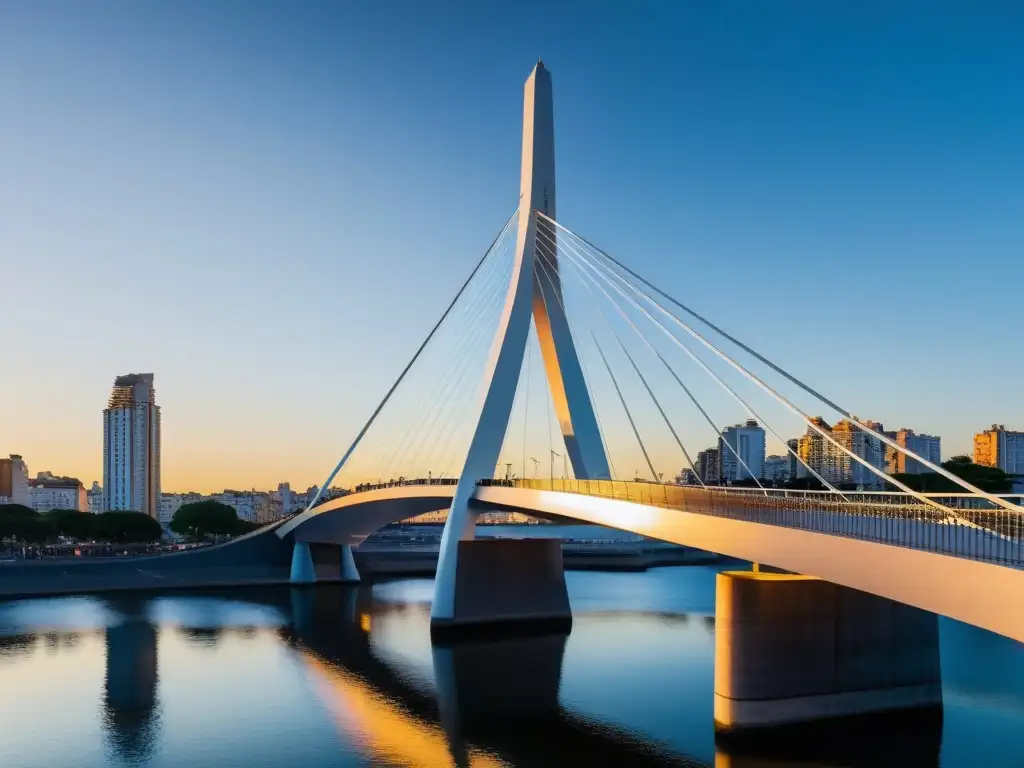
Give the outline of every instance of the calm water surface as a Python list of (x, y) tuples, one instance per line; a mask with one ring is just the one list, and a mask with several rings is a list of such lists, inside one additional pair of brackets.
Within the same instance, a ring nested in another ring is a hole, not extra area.
[(864, 753), (864, 732), (787, 740), (782, 754), (716, 745), (712, 724), (714, 568), (663, 568), (643, 573), (568, 573), (575, 620), (570, 636), (432, 649), (429, 637), (430, 580), (404, 580), (354, 588), (287, 589), (156, 596), (123, 595), (0, 602), (0, 767), (123, 766), (258, 768), (385, 765), (716, 765), (720, 766), (863, 765), (1021, 766), (1024, 762), (1024, 654), (1019, 644), (946, 620), (941, 629), (945, 710), (941, 725), (899, 725), (900, 749), (885, 739)]

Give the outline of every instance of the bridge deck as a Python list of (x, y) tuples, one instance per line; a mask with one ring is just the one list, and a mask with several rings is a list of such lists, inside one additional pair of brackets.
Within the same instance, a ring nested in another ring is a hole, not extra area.
[(947, 508), (946, 512), (902, 494), (872, 493), (847, 493), (845, 499), (831, 493), (775, 491), (763, 492), (757, 489), (704, 488), (650, 483), (598, 480), (555, 480), (484, 481), (482, 485), (579, 494), (614, 499), (663, 508), (842, 536), (1016, 567), (1024, 567), (1024, 507), (1019, 514), (1002, 508), (983, 507), (984, 499), (963, 494), (930, 497)]
[[(475, 498), (482, 502), (482, 489), (495, 487), (577, 494), (661, 508), (823, 533), (1020, 568), (1024, 566), (1024, 507), (1017, 513), (994, 505), (984, 498), (967, 494), (927, 495), (937, 506), (933, 506), (901, 493), (850, 492), (840, 495), (822, 492), (767, 490), (752, 488), (705, 488), (643, 482), (556, 479), (552, 480), (483, 480)], [(305, 514), (311, 516), (382, 495), (433, 497), (438, 508), (453, 494), (454, 482), (415, 480), (400, 484), (362, 486), (354, 493)], [(282, 535), (303, 523), (297, 519), (280, 530)], [(523, 509), (534, 514), (541, 510)]]

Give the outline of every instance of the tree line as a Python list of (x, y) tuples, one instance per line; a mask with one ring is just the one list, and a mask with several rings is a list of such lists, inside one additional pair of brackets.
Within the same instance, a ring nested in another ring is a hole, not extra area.
[(100, 514), (91, 514), (69, 509), (55, 509), (42, 513), (18, 504), (0, 505), (0, 540), (9, 539), (28, 544), (47, 544), (64, 537), (80, 541), (92, 541), (118, 543), (148, 543), (159, 541), (163, 534), (160, 524), (153, 518), (143, 513), (128, 511), (113, 511)]
[[(70, 509), (55, 509), (41, 513), (20, 504), (0, 504), (0, 540), (12, 540), (26, 544), (45, 544), (54, 542), (63, 537), (80, 542), (150, 543), (159, 541), (163, 535), (163, 529), (158, 521), (146, 514), (132, 511), (111, 511), (98, 514), (92, 514)], [(202, 541), (212, 536), (237, 536), (255, 529), (259, 525), (240, 520), (232, 507), (212, 500), (182, 505), (175, 514), (169, 526), (173, 532), (194, 541)]]

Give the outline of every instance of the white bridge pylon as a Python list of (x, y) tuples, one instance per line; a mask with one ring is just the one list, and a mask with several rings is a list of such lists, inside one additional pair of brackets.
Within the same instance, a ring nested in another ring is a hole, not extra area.
[(610, 479), (609, 463), (564, 308), (556, 260), (545, 282), (535, 269), (537, 230), (543, 226), (545, 239), (556, 242), (556, 227), (536, 215), (536, 210), (555, 220), (555, 169), (552, 76), (539, 60), (524, 85), (523, 140), (517, 241), (510, 281), (483, 378), (483, 403), (441, 541), (431, 620), (451, 620), (454, 615), (455, 582), (459, 541), (474, 539), (475, 519), (468, 506), (478, 481), (493, 475), (510, 420), (527, 344), (531, 317), (534, 321), (554, 408), (574, 474), (578, 479)]

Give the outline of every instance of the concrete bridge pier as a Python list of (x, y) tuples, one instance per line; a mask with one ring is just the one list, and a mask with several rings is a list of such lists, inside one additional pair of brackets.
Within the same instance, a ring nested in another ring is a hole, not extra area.
[(290, 580), (293, 585), (311, 584), (321, 581), (356, 583), (360, 581), (360, 576), (354, 560), (351, 544), (335, 545), (294, 540), (290, 574)]
[(897, 710), (942, 707), (937, 615), (810, 576), (745, 571), (717, 574), (714, 718), (719, 732), (746, 731)]
[(316, 582), (316, 575), (309, 543), (296, 540), (293, 547), (290, 574), (290, 580), (292, 584), (311, 584)]
[[(435, 583), (434, 607), (431, 618), (431, 635), (436, 640), (444, 641), (470, 636), (568, 632), (571, 627), (571, 612), (563, 568), (561, 542), (556, 539), (464, 539), (447, 543), (457, 548), (454, 578), (444, 578), (440, 570)], [(451, 607), (450, 612), (438, 610), (442, 605)]]

